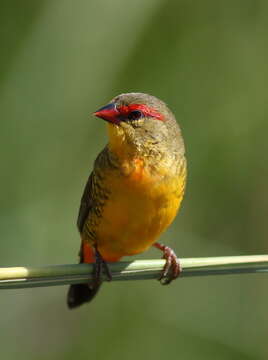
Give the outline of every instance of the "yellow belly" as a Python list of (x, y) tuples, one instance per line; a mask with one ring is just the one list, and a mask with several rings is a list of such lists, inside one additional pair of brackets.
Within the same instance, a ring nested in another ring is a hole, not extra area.
[(103, 209), (101, 220), (96, 230), (97, 238), (97, 245), (100, 252), (106, 261), (114, 261), (125, 255), (131, 255), (143, 252), (150, 247), (164, 230), (168, 227), (175, 217), (181, 202), (183, 196), (184, 180), (183, 176), (163, 177), (148, 176), (150, 175), (144, 171), (135, 172), (129, 176), (114, 177), (109, 179), (109, 187), (111, 194)]

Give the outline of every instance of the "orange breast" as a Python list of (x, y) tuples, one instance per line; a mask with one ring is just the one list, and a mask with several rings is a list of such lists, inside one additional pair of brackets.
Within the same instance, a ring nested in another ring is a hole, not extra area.
[(183, 196), (183, 189), (184, 179), (182, 175), (167, 176), (164, 169), (156, 174), (149, 166), (145, 167), (143, 159), (135, 159), (132, 163), (132, 169), (128, 169), (126, 164), (126, 174), (120, 176), (115, 171), (114, 176), (110, 176), (106, 186), (110, 189), (111, 193), (109, 199), (103, 209), (102, 217), (97, 230), (97, 242), (98, 248), (103, 257), (108, 261), (118, 260), (122, 256), (135, 254), (143, 252), (153, 244), (159, 236), (170, 224), (173, 220), (177, 212)]

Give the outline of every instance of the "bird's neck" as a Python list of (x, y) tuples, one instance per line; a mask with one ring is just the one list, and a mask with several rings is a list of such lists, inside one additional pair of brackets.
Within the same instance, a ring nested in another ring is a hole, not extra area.
[(176, 170), (178, 159), (174, 152), (167, 151), (167, 149), (163, 147), (165, 145), (153, 145), (143, 140), (142, 144), (138, 142), (132, 141), (126, 136), (124, 131), (119, 127), (112, 126), (108, 126), (109, 140), (108, 147), (111, 159), (116, 165), (120, 167), (126, 167), (130, 169), (136, 164), (140, 164), (142, 163), (144, 167), (147, 167), (159, 169), (163, 168), (168, 171), (172, 172)]
[[(128, 135), (121, 127), (113, 126), (108, 125), (108, 129), (109, 141), (108, 146), (109, 150), (117, 157), (123, 161), (127, 160), (131, 161), (137, 158), (147, 158), (157, 154), (157, 146), (153, 147), (148, 143), (144, 137), (140, 139), (136, 136), (131, 136), (132, 134), (128, 132)], [(155, 151), (155, 154), (152, 153)]]

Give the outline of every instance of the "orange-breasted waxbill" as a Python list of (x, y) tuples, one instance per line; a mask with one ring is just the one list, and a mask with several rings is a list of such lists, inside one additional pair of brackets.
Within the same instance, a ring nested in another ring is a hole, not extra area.
[(180, 206), (184, 194), (186, 179), (186, 164), (184, 144), (182, 134), (174, 116), (165, 103), (153, 96), (142, 93), (128, 93), (117, 96), (107, 105), (95, 112), (95, 116), (107, 120), (109, 142), (96, 158), (93, 170), (89, 177), (82, 197), (77, 224), (81, 235), (80, 263), (95, 263), (95, 279), (92, 283), (70, 285), (67, 301), (69, 308), (74, 308), (93, 299), (101, 284), (101, 271), (105, 270), (109, 277), (109, 270), (106, 262), (115, 262), (125, 256), (141, 253), (153, 246), (162, 250), (166, 263), (160, 280), (164, 284), (168, 283), (179, 275), (180, 269), (178, 260), (172, 249), (156, 242), (163, 231), (171, 224)]

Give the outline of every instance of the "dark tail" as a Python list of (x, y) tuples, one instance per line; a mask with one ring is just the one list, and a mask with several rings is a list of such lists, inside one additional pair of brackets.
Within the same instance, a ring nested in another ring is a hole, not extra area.
[(78, 307), (84, 303), (89, 302), (94, 298), (98, 291), (101, 285), (101, 283), (97, 284), (75, 284), (70, 286), (67, 296), (67, 304), (70, 310), (71, 309)]

